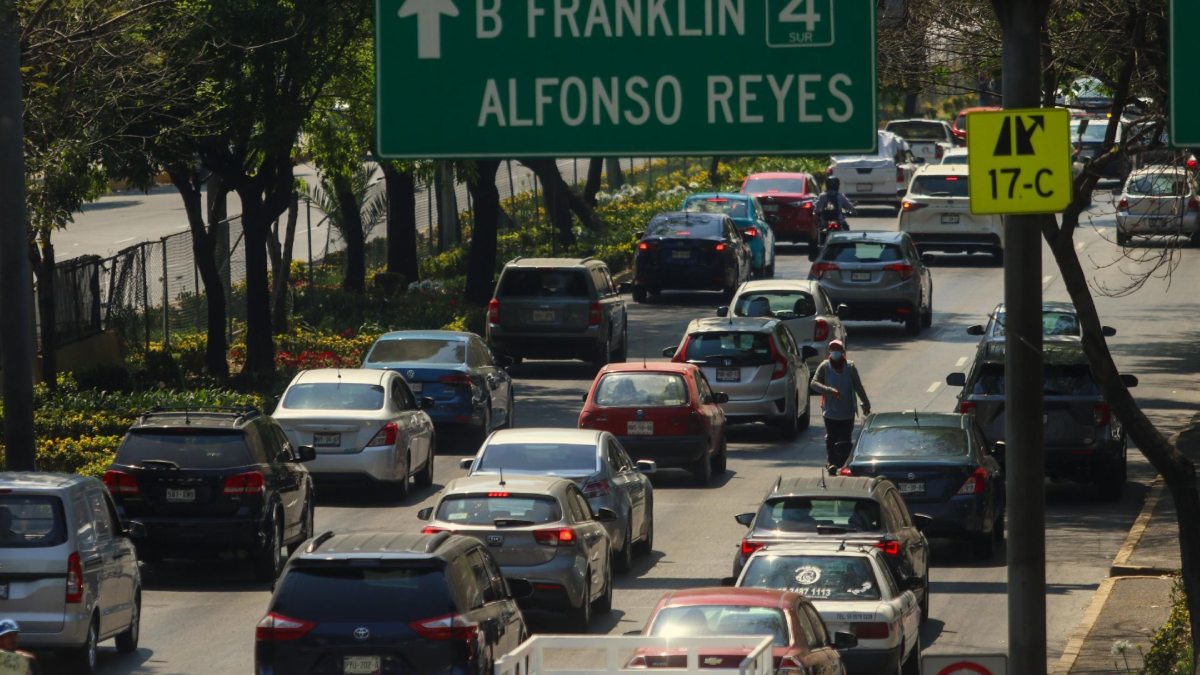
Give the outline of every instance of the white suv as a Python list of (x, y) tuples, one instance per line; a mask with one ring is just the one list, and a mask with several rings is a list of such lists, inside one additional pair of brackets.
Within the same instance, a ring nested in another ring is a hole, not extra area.
[(921, 252), (933, 250), (954, 253), (989, 252), (998, 264), (1003, 262), (1004, 234), (1001, 217), (996, 215), (976, 215), (971, 213), (968, 194), (968, 165), (960, 164), (924, 165), (914, 176), (902, 204), (898, 226), (899, 230), (908, 233)]

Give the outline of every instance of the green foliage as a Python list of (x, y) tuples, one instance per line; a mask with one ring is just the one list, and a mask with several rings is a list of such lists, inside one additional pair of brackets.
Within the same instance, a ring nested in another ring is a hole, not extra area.
[(1149, 650), (1144, 656), (1144, 675), (1191, 675), (1194, 667), (1194, 656), (1192, 652), (1191, 633), (1186, 597), (1181, 578), (1176, 578), (1172, 593), (1172, 611), (1166, 624), (1155, 634)]

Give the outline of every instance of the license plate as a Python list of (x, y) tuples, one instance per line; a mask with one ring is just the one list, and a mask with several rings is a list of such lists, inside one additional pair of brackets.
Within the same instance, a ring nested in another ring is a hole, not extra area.
[(736, 368), (718, 368), (716, 371), (716, 378), (717, 382), (739, 382), (741, 373), (740, 369)]
[(779, 206), (772, 204), (764, 204), (763, 207), (764, 212), (769, 213), (773, 213), (779, 211)]
[(423, 390), (423, 383), (409, 383), (410, 390), (415, 394), (420, 394)]
[(9, 583), (4, 583), (0, 585), (0, 600), (9, 600)]
[(672, 259), (690, 259), (691, 255), (691, 251), (681, 250), (672, 251)]
[(314, 447), (340, 447), (341, 443), (341, 437), (340, 433), (318, 432), (314, 434)]
[(960, 218), (958, 214), (941, 214), (941, 224), (957, 224), (960, 222)]
[(196, 489), (174, 489), (168, 488), (166, 491), (166, 500), (172, 502), (195, 502)]
[(902, 495), (913, 494), (925, 494), (925, 483), (916, 483), (900, 482), (897, 486)]
[(851, 281), (871, 281), (871, 272), (851, 272)]
[(652, 435), (654, 431), (654, 426), (652, 421), (631, 421), (627, 423), (627, 435)]
[(553, 322), (556, 318), (556, 313), (552, 310), (534, 310), (532, 313), (532, 320), (536, 322)]
[(857, 184), (856, 188), (858, 192), (873, 192), (874, 188), (873, 184)]
[(347, 656), (343, 658), (343, 673), (346, 675), (374, 675), (381, 672), (381, 656)]

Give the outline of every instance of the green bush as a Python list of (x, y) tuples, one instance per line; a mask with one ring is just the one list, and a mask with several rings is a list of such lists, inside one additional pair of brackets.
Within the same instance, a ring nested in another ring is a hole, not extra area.
[(1192, 650), (1189, 614), (1181, 578), (1176, 578), (1172, 593), (1172, 611), (1166, 624), (1155, 634), (1149, 650), (1144, 656), (1144, 675), (1190, 675), (1193, 671), (1194, 657)]

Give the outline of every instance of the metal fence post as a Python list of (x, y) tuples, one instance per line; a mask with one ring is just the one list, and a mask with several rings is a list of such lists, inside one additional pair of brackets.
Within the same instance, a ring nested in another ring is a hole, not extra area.
[(312, 240), (311, 202), (306, 196), (305, 200), (306, 206), (307, 234), (308, 262), (307, 260), (308, 284), (311, 287), (313, 283), (313, 263)]
[(149, 352), (150, 336), (149, 295), (146, 257), (148, 245), (144, 244), (140, 246), (140, 260), (142, 287), (143, 309), (144, 336), (145, 352)]
[(170, 329), (169, 324), (169, 305), (168, 301), (169, 285), (169, 276), (167, 270), (167, 238), (163, 237), (160, 241), (162, 248), (162, 290), (163, 288), (162, 300), (163, 347), (169, 347), (169, 333)]

